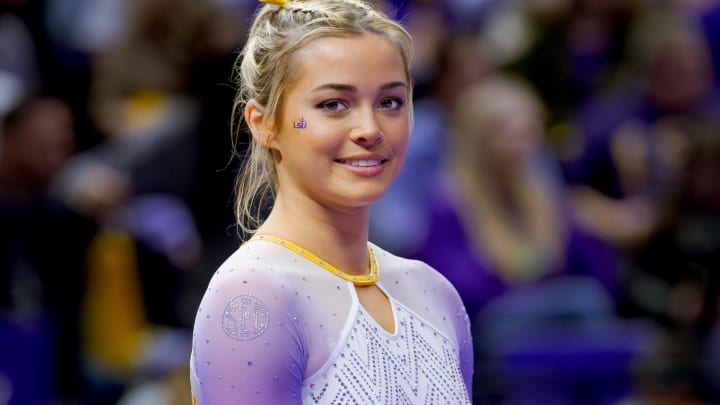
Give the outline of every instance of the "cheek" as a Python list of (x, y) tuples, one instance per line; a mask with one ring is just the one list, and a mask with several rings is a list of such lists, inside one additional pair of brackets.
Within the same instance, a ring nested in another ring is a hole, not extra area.
[(396, 162), (393, 172), (394, 172), (393, 176), (397, 176), (401, 169), (404, 164), (406, 158), (408, 146), (410, 141), (409, 136), (409, 127), (406, 127), (404, 132), (400, 131), (398, 136), (393, 139), (392, 149), (393, 149), (394, 158)]
[(402, 151), (406, 150), (409, 141), (410, 125), (410, 121), (406, 119), (404, 120), (399, 120), (396, 122), (392, 122), (386, 125), (383, 131), (386, 138), (388, 138), (393, 145), (396, 150), (402, 150)]
[(292, 161), (301, 166), (305, 166), (310, 162), (318, 163), (320, 159), (329, 159), (337, 155), (342, 148), (345, 137), (343, 137), (341, 132), (331, 126), (325, 125), (318, 125), (316, 121), (306, 120), (308, 126), (304, 129), (296, 128), (292, 128), (292, 121), (285, 130), (279, 133), (274, 144), (277, 154), (283, 157), (287, 162)]

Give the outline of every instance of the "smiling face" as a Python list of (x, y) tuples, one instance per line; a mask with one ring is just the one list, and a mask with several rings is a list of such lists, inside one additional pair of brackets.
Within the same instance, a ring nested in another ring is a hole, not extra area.
[(410, 126), (409, 84), (402, 57), (392, 43), (380, 36), (365, 34), (349, 37), (324, 37), (312, 41), (294, 56), (299, 68), (298, 79), (284, 93), (277, 130), (273, 133), (269, 146), (274, 155), (279, 182), (278, 195), (286, 199), (309, 199), (325, 206), (350, 208), (365, 207), (382, 196), (400, 170), (405, 156)]

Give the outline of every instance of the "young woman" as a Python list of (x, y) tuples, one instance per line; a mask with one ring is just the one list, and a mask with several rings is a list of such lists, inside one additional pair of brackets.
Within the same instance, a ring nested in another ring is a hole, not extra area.
[[(412, 84), (409, 72), (411, 39), (403, 28), (360, 0), (296, 0), (265, 5), (256, 16), (238, 65), (240, 89), (236, 101), (253, 138), (238, 185), (237, 219), (241, 230), (252, 235), (216, 272), (197, 311), (191, 360), (192, 391), (197, 404), (297, 404), (301, 403), (416, 404), (468, 404), (472, 367), (472, 348), (466, 312), (454, 287), (426, 263), (399, 258), (368, 242), (369, 205), (385, 192), (403, 164), (412, 117)], [(271, 210), (264, 220), (256, 214), (269, 203)]]

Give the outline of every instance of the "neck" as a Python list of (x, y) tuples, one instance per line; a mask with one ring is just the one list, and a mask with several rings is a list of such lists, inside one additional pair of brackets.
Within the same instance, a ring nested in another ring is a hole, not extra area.
[(282, 194), (278, 194), (272, 211), (257, 233), (281, 237), (299, 245), (332, 264), (348, 274), (368, 274), (368, 253), (367, 251), (369, 208), (365, 207), (349, 209), (323, 206), (309, 199), (298, 200), (285, 198)]

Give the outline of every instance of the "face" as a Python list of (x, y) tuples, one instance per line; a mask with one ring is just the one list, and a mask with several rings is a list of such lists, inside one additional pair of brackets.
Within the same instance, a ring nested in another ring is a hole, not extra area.
[(66, 106), (58, 101), (48, 100), (42, 100), (32, 107), (31, 116), (27, 117), (24, 122), (18, 130), (17, 139), (17, 145), (13, 149), (28, 180), (41, 186), (49, 182), (50, 180), (70, 157), (74, 151), (74, 135), (72, 114)]
[(381, 197), (398, 173), (404, 160), (409, 134), (409, 86), (401, 54), (389, 41), (379, 36), (366, 34), (350, 37), (327, 37), (314, 40), (296, 54), (295, 61), (299, 67), (298, 80), (284, 92), (279, 125), (270, 142), (276, 163), (279, 181), (278, 194), (286, 198), (308, 198), (326, 206), (351, 208), (364, 207)]
[(713, 86), (713, 82), (707, 51), (701, 44), (686, 40), (666, 45), (666, 52), (660, 53), (654, 62), (648, 75), (650, 82), (650, 92), (656, 103), (663, 109), (670, 112), (683, 111), (693, 107), (705, 100)]
[[(500, 94), (491, 113), (483, 127), (477, 129), (475, 143), (478, 150), (478, 163), (482, 165), (481, 170), (492, 170), (494, 175), (510, 175), (526, 168), (526, 164), (536, 156), (541, 147), (540, 142), (542, 130), (542, 122), (537, 110), (531, 103), (517, 96)], [(475, 122), (468, 125), (477, 125)]]

